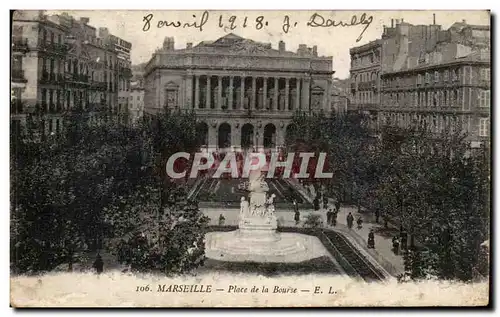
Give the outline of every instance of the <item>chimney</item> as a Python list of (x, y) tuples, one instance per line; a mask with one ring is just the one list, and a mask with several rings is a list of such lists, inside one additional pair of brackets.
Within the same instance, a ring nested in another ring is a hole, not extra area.
[(433, 17), (433, 25), (436, 25), (436, 15), (434, 12)]
[(192, 49), (193, 45), (192, 41), (191, 43), (190, 41), (188, 44), (187, 42), (186, 49)]
[(80, 21), (82, 24), (87, 25), (89, 22), (89, 18), (87, 17), (82, 17), (81, 16)]
[(391, 28), (395, 27), (394, 26), (394, 19), (391, 19)]
[(281, 40), (279, 43), (279, 52), (284, 52), (286, 49), (285, 42)]
[(317, 49), (317, 45), (314, 45), (313, 48), (313, 56), (317, 57), (318, 55)]

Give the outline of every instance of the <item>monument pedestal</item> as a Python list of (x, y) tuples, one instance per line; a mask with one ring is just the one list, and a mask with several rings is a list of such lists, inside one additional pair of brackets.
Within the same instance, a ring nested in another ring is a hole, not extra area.
[(206, 248), (205, 253), (207, 257), (218, 260), (244, 262), (300, 262), (324, 255), (320, 241), (314, 237), (292, 233), (277, 233), (277, 219), (274, 213), (273, 197), (268, 201), (265, 197), (269, 187), (259, 172), (254, 172), (248, 185), (249, 201), (242, 197), (240, 213), (239, 229), (231, 232), (212, 232), (206, 234)]
[(274, 216), (264, 217), (254, 217), (244, 218), (240, 220), (239, 225), (239, 229), (236, 234), (242, 239), (249, 241), (253, 241), (270, 242), (279, 240), (279, 236), (276, 231), (277, 227), (277, 218)]

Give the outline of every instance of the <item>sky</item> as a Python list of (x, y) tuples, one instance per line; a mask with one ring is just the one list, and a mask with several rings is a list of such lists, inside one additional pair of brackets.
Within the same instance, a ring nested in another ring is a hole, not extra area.
[[(193, 27), (179, 27), (165, 26), (158, 28), (158, 22), (163, 21), (201, 24), (204, 11), (142, 11), (96, 10), (94, 11), (65, 11), (77, 18), (84, 17), (90, 18), (89, 24), (97, 28), (106, 26), (111, 33), (132, 43), (131, 59), (133, 64), (148, 62), (156, 48), (161, 47), (165, 37), (175, 37), (175, 49), (184, 48), (189, 41), (195, 45), (201, 41), (212, 41), (231, 33), (260, 42), (271, 43), (273, 48), (277, 48), (280, 40), (285, 41), (287, 50), (296, 51), (300, 43), (309, 46), (317, 45), (319, 56), (331, 56), (333, 60), (333, 70), (337, 78), (348, 78), (350, 62), (349, 48), (365, 44), (380, 37), (383, 31), (383, 25), (391, 26), (391, 19), (399, 19), (412, 24), (433, 24), (433, 13), (436, 17), (436, 23), (446, 29), (454, 23), (464, 20), (471, 24), (490, 25), (489, 12), (483, 11), (290, 11), (208, 11), (206, 22), (202, 25), (202, 29)], [(341, 26), (327, 26), (332, 19), (336, 25), (341, 21), (350, 25), (354, 18), (358, 25)], [(145, 24), (144, 18), (152, 13), (148, 31), (144, 31)], [(231, 16), (236, 16), (233, 30), (229, 30)], [(259, 16), (263, 17), (261, 25), (256, 22)], [(290, 26), (285, 34), (283, 28), (284, 24)], [(223, 27), (218, 26), (220, 17), (222, 17)], [(47, 11), (47, 14), (60, 13), (60, 11)], [(311, 21), (316, 22), (311, 26), (307, 24)], [(242, 27), (246, 16), (246, 27)], [(360, 38), (361, 32), (366, 29)]]

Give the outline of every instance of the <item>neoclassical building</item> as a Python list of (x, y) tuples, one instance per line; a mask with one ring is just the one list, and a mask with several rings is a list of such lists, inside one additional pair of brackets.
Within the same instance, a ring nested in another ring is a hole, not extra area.
[(273, 49), (270, 43), (262, 43), (240, 37), (232, 33), (213, 41), (204, 41), (195, 46), (191, 42), (183, 49), (174, 49), (174, 38), (166, 38), (161, 49), (157, 50), (145, 67), (144, 82), (145, 87), (144, 104), (144, 114), (155, 114), (166, 109), (193, 109), (202, 123), (199, 128), (208, 147), (222, 149), (230, 148), (235, 150), (252, 147), (274, 148), (283, 145), (286, 132), (295, 111), (315, 112), (323, 110), (329, 114), (331, 110), (332, 57), (318, 57), (316, 45), (311, 48), (301, 44), (296, 52), (286, 51), (284, 42), (280, 41), (278, 49)]

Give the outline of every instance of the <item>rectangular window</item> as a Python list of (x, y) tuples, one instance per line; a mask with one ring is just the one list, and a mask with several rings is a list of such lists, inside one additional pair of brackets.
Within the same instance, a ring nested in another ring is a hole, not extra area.
[(178, 92), (179, 91), (175, 90), (168, 89), (166, 93), (166, 107), (168, 108), (177, 107), (177, 98)]
[(479, 135), (482, 136), (488, 136), (489, 119), (487, 118), (481, 118), (479, 124)]
[(490, 107), (490, 90), (482, 90), (479, 94), (479, 101), (480, 107)]
[(485, 80), (489, 81), (490, 79), (490, 69), (488, 68), (484, 68), (486, 69), (481, 69), (480, 74), (480, 76), (481, 80)]
[(430, 73), (426, 73), (425, 76), (425, 81), (426, 83), (430, 83), (431, 79), (431, 77)]
[(440, 76), (438, 71), (435, 71), (434, 76), (434, 80), (435, 82), (439, 82)]

